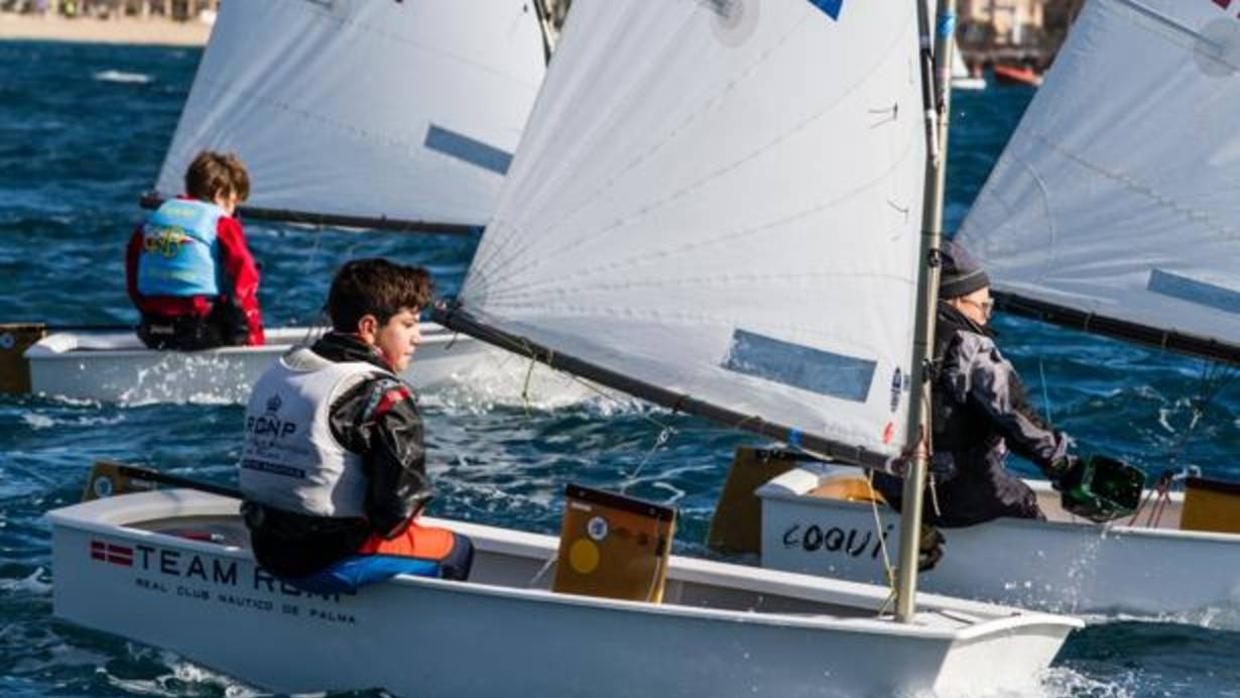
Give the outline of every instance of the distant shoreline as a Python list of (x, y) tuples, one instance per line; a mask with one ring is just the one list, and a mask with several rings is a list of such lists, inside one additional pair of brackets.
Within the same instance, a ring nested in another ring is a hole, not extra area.
[(183, 46), (204, 46), (213, 27), (198, 21), (179, 22), (161, 18), (103, 20), (85, 17), (72, 19), (55, 16), (20, 15), (11, 13), (0, 13), (0, 40), (39, 40), (90, 43)]

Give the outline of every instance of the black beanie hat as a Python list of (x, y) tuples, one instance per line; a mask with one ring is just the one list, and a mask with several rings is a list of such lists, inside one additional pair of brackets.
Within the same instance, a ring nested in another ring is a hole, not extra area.
[(988, 276), (978, 263), (964, 248), (953, 241), (947, 240), (941, 245), (941, 271), (939, 289), (939, 298), (948, 299), (964, 296), (990, 285)]

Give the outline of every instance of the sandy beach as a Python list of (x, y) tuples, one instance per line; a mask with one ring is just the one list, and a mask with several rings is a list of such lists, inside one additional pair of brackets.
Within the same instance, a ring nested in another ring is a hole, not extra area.
[(178, 22), (159, 18), (145, 19), (129, 18), (117, 20), (103, 20), (88, 18), (67, 19), (57, 16), (46, 17), (0, 13), (0, 40), (20, 39), (102, 43), (191, 46), (205, 45), (211, 31), (211, 26), (198, 21)]

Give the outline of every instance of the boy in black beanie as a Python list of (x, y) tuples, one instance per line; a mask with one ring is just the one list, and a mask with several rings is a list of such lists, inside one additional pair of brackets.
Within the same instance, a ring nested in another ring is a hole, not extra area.
[[(1033, 491), (1004, 466), (1009, 449), (1032, 461), (1056, 484), (1076, 466), (1076, 458), (1068, 453), (1072, 443), (1068, 436), (1045, 423), (1028, 405), (1023, 385), (1014, 368), (998, 351), (988, 324), (993, 305), (988, 276), (965, 249), (948, 240), (943, 245), (934, 357), (936, 370), (932, 392), (933, 453), (931, 467), (939, 507), (926, 503), (925, 523), (947, 527), (968, 526), (1000, 517), (1043, 518)], [(900, 506), (901, 480), (877, 473), (875, 485), (895, 508)]]

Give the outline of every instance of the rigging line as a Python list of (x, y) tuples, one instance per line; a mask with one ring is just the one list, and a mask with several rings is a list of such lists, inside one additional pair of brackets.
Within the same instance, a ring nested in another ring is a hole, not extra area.
[[(714, 110), (714, 103), (722, 103), (724, 96), (735, 89), (741, 82), (747, 81), (775, 50), (787, 42), (796, 30), (809, 24), (803, 22), (797, 24), (769, 48), (761, 52), (756, 60), (725, 85), (725, 89), (705, 100), (698, 109), (688, 114), (683, 122), (669, 131), (648, 149), (606, 180), (591, 194), (582, 198), (578, 205), (560, 216), (560, 220), (550, 226), (547, 231), (555, 230), (601, 196), (605, 190), (618, 179), (640, 165), (665, 145), (675, 140), (686, 127), (700, 116)], [(780, 134), (766, 146), (731, 165), (735, 166), (769, 149), (795, 132), (802, 130), (812, 122), (821, 118), (843, 103), (844, 99), (855, 92), (864, 84), (867, 76), (877, 71), (872, 69), (861, 73), (862, 77), (841, 91), (837, 100), (809, 116), (790, 130)], [(881, 57), (876, 65), (883, 65), (893, 55), (898, 55), (893, 51), (877, 53)], [(517, 248), (516, 254), (509, 256), (510, 260), (518, 258), (528, 249), (528, 244)], [(888, 48), (897, 46), (901, 37), (894, 36)], [(643, 212), (661, 204), (657, 203), (643, 207)], [(490, 257), (482, 259), (483, 264), (490, 264)], [(704, 183), (720, 175), (716, 174), (702, 181)], [(565, 170), (560, 180), (570, 173)], [(689, 188), (697, 188), (691, 184)]]
[(873, 479), (874, 471), (870, 469), (865, 469), (869, 489), (871, 509), (875, 524), (875, 531), (879, 541), (886, 582), (888, 587), (888, 595), (877, 611), (878, 616), (884, 615), (891, 606), (898, 594), (895, 572), (890, 560), (889, 551), (886, 542), (886, 538), (883, 534), (881, 518), (878, 511), (877, 492), (873, 486)]
[(629, 488), (637, 482), (637, 477), (641, 472), (645, 466), (659, 449), (665, 445), (676, 432), (671, 426), (665, 426), (657, 436), (654, 444), (644, 457), (632, 473), (626, 475), (624, 480), (620, 489), (620, 494), (626, 494)]
[(1163, 457), (1175, 465), (1187, 450), (1189, 439), (1197, 426), (1202, 420), (1211, 405), (1225, 387), (1231, 383), (1240, 373), (1240, 369), (1223, 364), (1218, 364), (1202, 358), (1201, 372), (1197, 382), (1197, 395), (1189, 397), (1191, 416), (1189, 423)]
[(1039, 356), (1039, 373), (1044, 402), (1044, 411), (1048, 426), (1054, 424), (1046, 377), (1044, 369), (1044, 359)]

